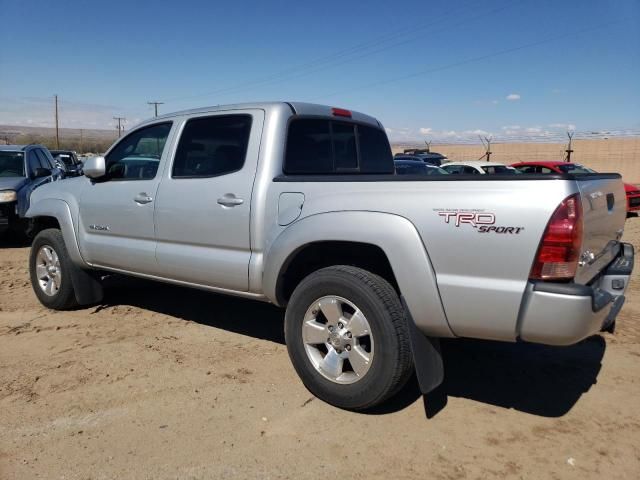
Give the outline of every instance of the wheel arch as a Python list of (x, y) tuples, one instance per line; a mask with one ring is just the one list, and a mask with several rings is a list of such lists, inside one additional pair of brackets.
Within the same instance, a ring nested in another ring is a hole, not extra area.
[(58, 199), (43, 199), (31, 205), (26, 214), (27, 218), (31, 219), (33, 235), (47, 228), (57, 228), (61, 231), (67, 250), (72, 261), (79, 266), (86, 267), (85, 263), (81, 256), (73, 222), (71, 211), (69, 205), (64, 200)]
[[(309, 252), (317, 252), (318, 244), (327, 244), (323, 252), (328, 254), (318, 262), (323, 267), (338, 263), (331, 263), (334, 258), (345, 257), (340, 253), (331, 252), (331, 248), (343, 245), (361, 246), (367, 254), (376, 253), (373, 262), (377, 274), (387, 279), (404, 299), (417, 325), (427, 335), (447, 337), (454, 336), (447, 321), (438, 290), (434, 271), (423, 243), (414, 225), (404, 217), (387, 213), (350, 211), (346, 212), (329, 212), (308, 216), (287, 227), (270, 245), (266, 252), (263, 279), (263, 289), (266, 296), (277, 305), (286, 306), (286, 291), (291, 288), (291, 266), (297, 267), (292, 278), (299, 276), (299, 256)], [(363, 267), (347, 255), (350, 265)], [(370, 255), (363, 255), (371, 263)], [(314, 270), (301, 270), (309, 273)]]

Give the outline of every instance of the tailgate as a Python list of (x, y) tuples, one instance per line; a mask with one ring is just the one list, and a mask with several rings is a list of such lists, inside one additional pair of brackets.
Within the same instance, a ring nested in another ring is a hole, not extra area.
[(626, 197), (623, 182), (618, 174), (589, 174), (584, 176), (575, 175), (581, 196), (584, 220), (582, 250), (580, 260), (575, 279), (577, 283), (586, 284), (610, 263), (616, 256), (620, 248), (618, 240), (621, 238), (626, 218)]

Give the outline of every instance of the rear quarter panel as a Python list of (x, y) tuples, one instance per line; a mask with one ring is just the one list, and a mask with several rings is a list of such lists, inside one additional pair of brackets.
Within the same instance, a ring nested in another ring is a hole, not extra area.
[[(518, 314), (532, 263), (548, 220), (559, 203), (577, 188), (574, 182), (563, 180), (501, 180), (465, 181), (446, 181), (330, 182), (272, 182), (265, 208), (266, 218), (277, 219), (278, 197), (283, 192), (304, 192), (305, 199), (300, 217), (294, 224), (314, 215), (330, 211), (363, 211), (389, 213), (405, 218), (415, 226), (435, 272), (438, 289), (449, 325), (454, 335), (512, 341), (516, 340)], [(518, 228), (520, 233), (482, 232), (481, 225), (455, 221), (454, 217), (459, 213), (475, 215), (482, 214), (484, 220), (494, 219), (490, 226)], [(265, 227), (265, 250), (285, 228), (274, 222)], [(393, 269), (411, 272), (420, 267), (419, 263), (408, 262), (402, 265), (392, 265)], [(369, 242), (376, 245), (377, 237), (369, 234)], [(423, 285), (425, 295), (429, 286)], [(422, 316), (425, 312), (411, 312)]]

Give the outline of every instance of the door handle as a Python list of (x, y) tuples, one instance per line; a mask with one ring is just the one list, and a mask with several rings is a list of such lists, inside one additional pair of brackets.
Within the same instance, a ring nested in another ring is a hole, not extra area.
[(235, 196), (234, 194), (225, 194), (225, 195), (217, 200), (217, 203), (225, 207), (231, 207), (240, 205), (244, 203), (244, 200)]
[(134, 201), (139, 204), (145, 204), (149, 203), (153, 201), (153, 198), (147, 194), (143, 192), (141, 193), (140, 193), (134, 197)]

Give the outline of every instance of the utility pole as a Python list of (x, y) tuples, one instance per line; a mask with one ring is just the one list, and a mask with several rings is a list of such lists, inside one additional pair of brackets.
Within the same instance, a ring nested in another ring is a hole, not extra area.
[(567, 148), (565, 151), (566, 155), (565, 156), (565, 162), (568, 162), (567, 163), (571, 162), (571, 153), (573, 153), (572, 144), (572, 140), (574, 133), (575, 132), (567, 132), (568, 139), (569, 139), (568, 143)]
[(117, 126), (118, 134), (118, 138), (120, 138), (121, 134), (122, 131), (124, 127), (122, 125), (126, 120), (126, 118), (124, 117), (113, 117), (114, 120), (117, 120), (118, 124)]
[(426, 153), (431, 153), (430, 150), (430, 148), (432, 141), (425, 141), (427, 140), (424, 141), (427, 147), (426, 149)]
[(154, 101), (150, 101), (146, 103), (154, 106), (155, 116), (156, 118), (158, 115), (158, 105), (161, 105), (165, 103), (163, 102)]
[(55, 120), (56, 140), (56, 149), (60, 149), (59, 142), (59, 128), (58, 107), (58, 94), (54, 95), (55, 101)]

